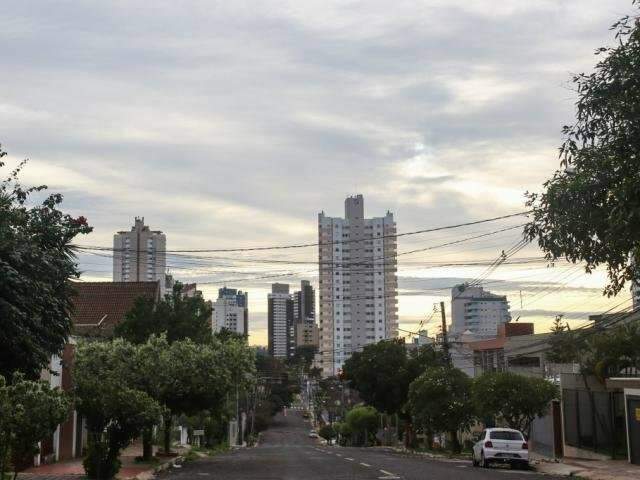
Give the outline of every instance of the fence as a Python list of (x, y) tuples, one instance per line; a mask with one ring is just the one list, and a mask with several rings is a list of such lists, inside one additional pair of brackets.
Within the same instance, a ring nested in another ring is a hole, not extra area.
[(570, 446), (609, 455), (613, 458), (625, 458), (627, 451), (626, 447), (624, 399), (622, 392), (602, 391), (588, 391), (584, 389), (563, 389), (562, 393), (565, 443)]

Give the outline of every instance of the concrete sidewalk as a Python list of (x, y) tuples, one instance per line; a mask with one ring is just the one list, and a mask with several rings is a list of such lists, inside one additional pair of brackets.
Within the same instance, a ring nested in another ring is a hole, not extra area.
[(640, 466), (631, 464), (624, 460), (608, 460), (604, 461), (564, 458), (561, 462), (545, 461), (540, 461), (532, 466), (541, 473), (564, 476), (575, 476), (595, 480), (636, 480), (640, 479)]

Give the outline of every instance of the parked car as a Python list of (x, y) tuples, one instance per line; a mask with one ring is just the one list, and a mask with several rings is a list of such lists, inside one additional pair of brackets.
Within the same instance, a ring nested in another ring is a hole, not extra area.
[(319, 437), (318, 433), (314, 430), (311, 430), (308, 435), (311, 438), (317, 438)]
[(472, 457), (473, 466), (481, 466), (486, 468), (493, 463), (508, 463), (513, 468), (527, 468), (529, 464), (529, 457), (528, 444), (523, 434), (519, 431), (513, 429), (501, 428), (490, 428), (483, 431), (478, 440), (473, 446)]

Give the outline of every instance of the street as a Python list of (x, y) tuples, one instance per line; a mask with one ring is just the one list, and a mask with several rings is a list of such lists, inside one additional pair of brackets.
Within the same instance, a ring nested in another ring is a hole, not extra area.
[(529, 471), (514, 471), (502, 468), (488, 469), (473, 468), (470, 461), (447, 461), (433, 460), (395, 453), (389, 450), (378, 448), (354, 448), (328, 447), (307, 436), (310, 427), (298, 411), (289, 411), (287, 415), (278, 414), (271, 428), (263, 434), (259, 447), (243, 449), (188, 463), (181, 468), (161, 475), (167, 480), (189, 479), (205, 477), (233, 480), (343, 480), (442, 479), (471, 478), (476, 479), (549, 478)]

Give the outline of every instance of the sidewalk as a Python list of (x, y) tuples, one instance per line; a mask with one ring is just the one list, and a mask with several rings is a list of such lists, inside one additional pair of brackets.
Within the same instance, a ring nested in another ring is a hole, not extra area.
[[(154, 457), (154, 461), (142, 463), (134, 461), (136, 457), (141, 456), (142, 452), (142, 447), (141, 443), (134, 443), (122, 452), (121, 458), (122, 466), (116, 478), (125, 480), (132, 479), (140, 479), (140, 480), (152, 478), (154, 473), (160, 470), (167, 468), (178, 460), (182, 459), (181, 455), (188, 449), (176, 447), (176, 456), (164, 457), (165, 456)], [(18, 479), (25, 480), (78, 480), (86, 478), (84, 475), (84, 470), (81, 459), (72, 460), (42, 465), (38, 467), (32, 467), (19, 474)]]
[(542, 461), (534, 465), (535, 470), (541, 473), (565, 476), (577, 476), (588, 479), (597, 480), (635, 480), (640, 479), (640, 466), (631, 464), (624, 460), (608, 460), (604, 461), (564, 458), (562, 462)]

